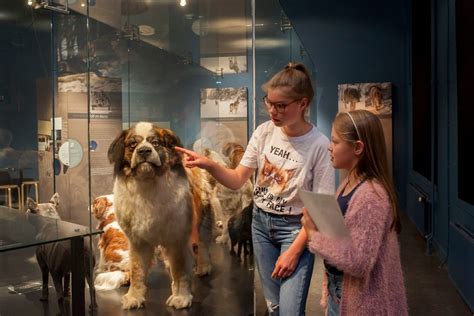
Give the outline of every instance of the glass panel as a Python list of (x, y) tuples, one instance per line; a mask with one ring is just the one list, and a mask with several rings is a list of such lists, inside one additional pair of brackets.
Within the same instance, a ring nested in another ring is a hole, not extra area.
[[(51, 89), (51, 38), (50, 13), (31, 11), (26, 2), (14, 1), (2, 2), (0, 13), (0, 154), (0, 185), (12, 185), (20, 187), (26, 181), (38, 181), (38, 160), (42, 158), (38, 153), (38, 146), (42, 149), (49, 147), (49, 140), (45, 137), (37, 138), (37, 127), (39, 127), (36, 117), (38, 103)], [(12, 194), (12, 207), (21, 209), (23, 202), (15, 188)], [(7, 189), (0, 191), (0, 204), (7, 204)], [(25, 197), (35, 193), (34, 183), (26, 188)], [(40, 89), (44, 82), (46, 89)], [(51, 134), (48, 129), (46, 137)]]
[[(0, 50), (2, 57), (0, 64), (0, 140), (0, 178), (0, 203), (19, 210), (14, 211), (2, 209), (0, 245), (16, 240), (15, 246), (2, 248), (1, 263), (8, 262), (0, 275), (0, 286), (8, 288), (11, 293), (20, 294), (31, 292), (33, 300), (21, 295), (10, 296), (7, 304), (2, 304), (1, 314), (22, 314), (38, 308), (32, 303), (45, 298), (41, 291), (42, 277), (36, 261), (47, 265), (50, 271), (70, 268), (61, 264), (51, 265), (51, 256), (71, 262), (69, 257), (80, 258), (82, 251), (76, 252), (85, 246), (86, 264), (73, 262), (72, 267), (73, 275), (71, 287), (77, 289), (73, 292), (70, 306), (64, 306), (80, 312), (86, 307), (82, 302), (84, 274), (91, 275), (93, 267), (90, 254), (91, 244), (76, 238), (90, 233), (88, 158), (88, 92), (87, 17), (69, 10), (59, 3), (36, 1), (3, 1), (0, 7)], [(58, 247), (55, 241), (71, 239)], [(60, 306), (53, 304), (50, 309), (55, 313)], [(37, 214), (24, 214), (26, 207)], [(64, 289), (70, 288), (64, 274)], [(49, 243), (40, 247), (31, 247), (39, 243)], [(53, 217), (62, 219), (49, 220), (41, 216)], [(19, 247), (30, 247), (23, 250), (14, 250)], [(9, 293), (5, 288), (1, 293)]]
[[(0, 34), (2, 58), (0, 84), (2, 159), (3, 176), (7, 184), (19, 185), (11, 199), (4, 195), (0, 203), (21, 207), (21, 182), (32, 181), (26, 195), (34, 196), (35, 181), (40, 184), (37, 198), (41, 202), (49, 201), (55, 191), (61, 198), (60, 214), (63, 220), (86, 226), (103, 224), (100, 219), (92, 221), (89, 207), (93, 199), (113, 192), (113, 167), (109, 164), (107, 155), (110, 144), (123, 128), (128, 128), (140, 121), (148, 121), (174, 131), (182, 141), (183, 146), (207, 153), (213, 158), (230, 165), (233, 157), (225, 150), (227, 143), (235, 143), (245, 147), (252, 128), (247, 122), (253, 121), (251, 98), (253, 91), (252, 70), (250, 1), (233, 0), (224, 2), (216, 0), (184, 1), (69, 1), (59, 0), (46, 5), (40, 1), (32, 1), (32, 9), (19, 1), (9, 3), (6, 12), (14, 12), (12, 17), (1, 15), (2, 30)], [(253, 313), (253, 260), (244, 254), (240, 260), (229, 255), (229, 245), (213, 242), (227, 239), (227, 220), (245, 207), (242, 196), (247, 193), (226, 191), (210, 181), (207, 193), (214, 203), (200, 210), (209, 217), (201, 217), (200, 234), (204, 230), (212, 231), (211, 239), (199, 241), (208, 243), (213, 271), (210, 277), (193, 277), (194, 307), (203, 313), (213, 314), (223, 309), (237, 315)], [(311, 72), (314, 81), (316, 76), (315, 68), (277, 1), (258, 1), (257, 14), (257, 96), (258, 103), (257, 124), (269, 118), (259, 102), (263, 96), (259, 86), (290, 61), (303, 62)], [(160, 304), (157, 310), (162, 310), (170, 293), (170, 281), (161, 263), (151, 269), (150, 298)], [(101, 303), (120, 313), (121, 308), (119, 299)], [(199, 242), (197, 261), (206, 260)], [(173, 234), (179, 221), (171, 222), (169, 235)], [(311, 121), (316, 121), (316, 109), (310, 112)], [(104, 201), (112, 204), (115, 200), (107, 195)], [(238, 200), (237, 206), (228, 203)]]
[[(248, 63), (251, 52), (248, 40), (251, 35), (250, 3), (246, 1), (204, 1), (133, 1), (110, 2), (110, 8), (101, 2), (90, 6), (91, 74), (100, 84), (94, 85), (93, 79), (90, 86), (91, 184), (93, 198), (113, 193), (112, 176), (113, 170), (106, 160), (108, 148), (121, 129), (127, 129), (142, 121), (150, 122), (162, 128), (172, 129), (185, 147), (206, 153), (226, 164), (226, 158), (222, 150), (227, 143), (238, 143), (245, 148), (248, 137), (249, 96), (252, 92), (251, 67)], [(242, 211), (241, 193), (228, 190), (214, 183), (206, 182), (205, 192), (201, 192), (201, 206), (195, 219), (199, 226), (199, 241), (192, 239), (196, 252), (195, 273), (192, 277), (194, 298), (190, 310), (203, 314), (219, 314), (224, 310), (236, 315), (253, 314), (253, 262), (248, 255), (241, 255), (242, 261), (229, 254), (229, 245), (215, 242), (229, 239), (226, 228), (229, 217)], [(183, 187), (165, 170), (165, 176), (149, 182), (154, 189), (153, 194), (146, 196), (146, 180), (138, 180), (136, 191), (121, 194), (137, 199), (144, 209), (136, 210), (137, 220), (145, 213), (147, 205), (155, 205), (148, 223), (159, 219), (168, 210), (180, 212), (182, 201), (178, 196), (184, 190), (189, 194), (189, 187)], [(170, 257), (187, 243), (180, 240), (188, 233), (183, 226), (187, 219), (184, 215), (176, 219), (166, 218), (162, 226), (155, 222), (150, 228), (151, 235), (141, 235), (151, 245), (161, 241), (168, 246), (167, 252)], [(162, 262), (150, 268), (147, 299), (153, 302), (145, 307), (152, 312), (161, 312), (166, 306), (166, 302), (171, 293), (171, 281)], [(100, 307), (120, 313), (122, 304), (118, 301), (99, 302)], [(156, 169), (171, 162), (163, 157), (159, 165), (151, 163)], [(140, 167), (137, 163), (137, 169), (130, 167), (130, 180), (134, 178)], [(209, 177), (204, 174), (199, 178), (201, 182)], [(113, 22), (107, 22), (103, 14), (109, 16)], [(107, 201), (112, 204), (115, 200), (108, 196)], [(190, 212), (189, 205), (184, 212)], [(142, 252), (139, 257), (148, 256)], [(161, 145), (166, 145), (160, 137)]]
[[(0, 251), (4, 251), (35, 243), (34, 228), (30, 225), (17, 226), (15, 214), (21, 216), (27, 195), (37, 200), (39, 199), (35, 186), (43, 187), (38, 181), (41, 156), (38, 151), (44, 151), (50, 145), (50, 138), (38, 136), (37, 106), (43, 95), (51, 92), (51, 82), (44, 91), (37, 88), (40, 82), (50, 80), (51, 68), (51, 41), (52, 35), (50, 21), (51, 16), (49, 12), (34, 12), (27, 6), (26, 1), (1, 1), (0, 6), (0, 215)], [(35, 247), (19, 250), (14, 250), (0, 253), (0, 314), (26, 314), (33, 304), (28, 304), (28, 299), (18, 293), (26, 293), (33, 288), (37, 291), (41, 289), (41, 274), (37, 264), (27, 260), (35, 256)], [(13, 309), (15, 305), (25, 306), (24, 310)], [(12, 207), (14, 211), (7, 211), (3, 206)], [(21, 193), (22, 183), (24, 190), (24, 200)], [(50, 137), (49, 129), (45, 135)], [(27, 180), (32, 185), (25, 185)]]
[(16, 249), (30, 247), (34, 245), (46, 244), (52, 241), (64, 241), (77, 236), (85, 236), (90, 233), (89, 228), (84, 226), (75, 224), (46, 216), (39, 209), (37, 214), (23, 212), (19, 212), (18, 210), (0, 206), (0, 227), (1, 237), (0, 252), (4, 252)]
[(256, 24), (255, 28), (256, 34), (256, 103), (257, 126), (270, 118), (264, 107), (262, 100), (264, 93), (260, 87), (291, 61), (304, 64), (310, 73), (311, 78), (316, 89), (310, 112), (310, 119), (315, 125), (317, 114), (318, 86), (315, 84), (316, 80), (316, 69), (314, 64), (304, 47), (285, 13), (277, 1), (273, 0), (266, 0), (262, 1), (256, 1)]

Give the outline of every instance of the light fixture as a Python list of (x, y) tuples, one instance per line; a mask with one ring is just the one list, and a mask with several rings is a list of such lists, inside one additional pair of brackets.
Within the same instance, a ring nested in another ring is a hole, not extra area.
[(28, 0), (27, 4), (30, 6), (34, 5), (33, 4), (33, 1), (32, 0)]
[(187, 2), (186, 4), (186, 0), (180, 0), (180, 6), (184, 7), (185, 5), (186, 7)]

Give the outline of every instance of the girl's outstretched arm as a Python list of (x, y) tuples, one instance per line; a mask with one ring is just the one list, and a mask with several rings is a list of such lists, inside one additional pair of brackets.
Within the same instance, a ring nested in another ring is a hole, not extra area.
[(185, 154), (183, 160), (184, 166), (190, 168), (197, 167), (208, 171), (218, 182), (231, 189), (235, 190), (240, 189), (253, 173), (255, 169), (246, 167), (242, 165), (238, 165), (236, 169), (230, 169), (204, 156), (202, 156), (193, 151), (175, 146), (176, 150)]

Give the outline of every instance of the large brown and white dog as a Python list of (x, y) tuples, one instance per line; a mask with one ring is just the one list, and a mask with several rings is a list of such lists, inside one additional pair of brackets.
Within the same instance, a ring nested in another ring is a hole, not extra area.
[(95, 198), (92, 204), (91, 212), (99, 222), (97, 228), (101, 229), (105, 232), (100, 235), (98, 245), (100, 255), (98, 264), (96, 268), (96, 276), (94, 282), (96, 290), (110, 290), (118, 288), (129, 283), (130, 277), (129, 254), (129, 244), (128, 239), (118, 223), (113, 202), (113, 195), (104, 195)]
[(154, 246), (161, 245), (169, 263), (172, 282), (171, 289), (172, 294), (167, 300), (166, 304), (178, 309), (188, 307), (192, 304), (191, 283), (191, 274), (193, 259), (190, 236), (193, 230), (193, 241), (198, 247), (203, 260), (198, 261), (198, 271), (203, 273), (210, 272), (210, 263), (198, 235), (198, 226), (202, 224), (200, 215), (209, 203), (205, 198), (205, 190), (199, 187), (200, 176), (184, 169), (181, 156), (173, 147), (181, 145), (179, 138), (170, 130), (158, 127), (146, 122), (140, 122), (135, 126), (121, 133), (110, 146), (108, 156), (115, 169), (114, 196), (115, 211), (120, 225), (128, 237), (130, 244), (130, 287), (128, 292), (122, 299), (123, 309), (139, 308), (144, 305), (146, 290), (145, 282), (150, 262), (154, 254)]

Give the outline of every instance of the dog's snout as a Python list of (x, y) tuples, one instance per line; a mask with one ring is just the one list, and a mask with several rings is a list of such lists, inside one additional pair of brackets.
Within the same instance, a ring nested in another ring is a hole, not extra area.
[(152, 149), (148, 147), (145, 146), (140, 148), (137, 151), (137, 152), (140, 156), (145, 157), (149, 156), (152, 152)]

